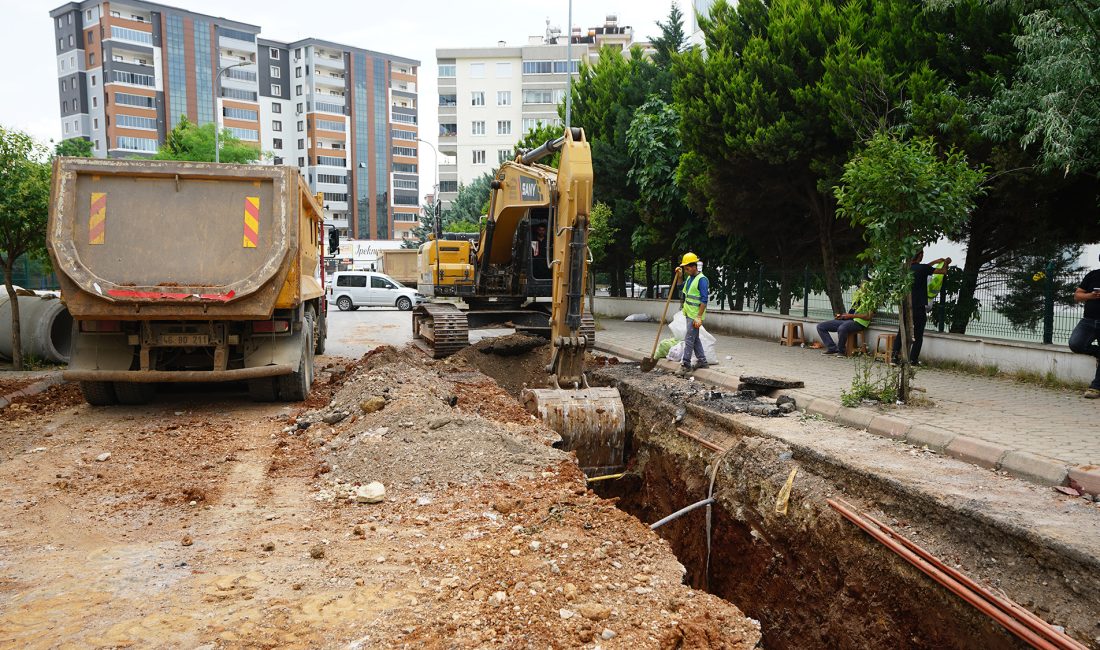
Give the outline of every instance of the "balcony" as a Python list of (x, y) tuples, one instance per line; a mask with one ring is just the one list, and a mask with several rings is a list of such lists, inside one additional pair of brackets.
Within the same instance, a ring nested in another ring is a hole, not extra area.
[(344, 57), (339, 53), (324, 53), (319, 51), (314, 54), (312, 61), (315, 67), (343, 72), (345, 69)]

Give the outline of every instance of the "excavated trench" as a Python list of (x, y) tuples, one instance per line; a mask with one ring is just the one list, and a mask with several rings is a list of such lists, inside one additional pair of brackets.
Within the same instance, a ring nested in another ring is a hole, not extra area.
[[(713, 465), (717, 458), (709, 558), (704, 507), (658, 529), (687, 570), (687, 583), (726, 599), (761, 623), (765, 648), (1005, 648), (1028, 647), (982, 613), (946, 590), (836, 513), (825, 500), (840, 496), (862, 506), (951, 564), (983, 582), (1001, 588), (1015, 600), (1095, 647), (1100, 577), (1094, 569), (1096, 560), (1078, 562), (1036, 540), (1019, 539), (990, 528), (990, 523), (945, 508), (888, 482), (849, 473), (819, 456), (754, 430), (755, 423), (775, 420), (723, 414), (680, 392), (685, 382), (659, 372), (642, 374), (634, 364), (600, 367), (590, 374), (594, 383), (618, 386), (628, 416), (627, 476), (591, 485), (603, 497), (618, 499), (618, 506), (648, 524), (707, 497)], [(466, 359), (510, 389), (540, 385), (544, 349), (531, 351), (532, 361), (499, 363), (492, 354), (468, 353)], [(704, 433), (727, 451), (714, 453), (677, 431), (685, 428)], [(785, 515), (776, 512), (777, 496), (795, 467), (797, 472)], [(827, 426), (818, 422), (798, 423), (794, 415), (783, 418), (792, 426)], [(683, 401), (697, 401), (686, 412)]]

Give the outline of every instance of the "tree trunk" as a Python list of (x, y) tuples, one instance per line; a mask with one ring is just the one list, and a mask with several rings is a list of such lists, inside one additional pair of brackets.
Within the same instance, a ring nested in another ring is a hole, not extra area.
[(647, 292), (646, 296), (653, 296), (653, 289), (654, 285), (653, 276), (653, 264), (651, 260), (647, 259), (645, 262), (645, 275)]
[(968, 246), (966, 260), (962, 273), (961, 284), (958, 298), (953, 308), (950, 329), (950, 333), (964, 334), (975, 306), (974, 300), (980, 268), (983, 264), (981, 253), (976, 246)]
[(11, 328), (12, 358), (13, 369), (17, 371), (23, 370), (23, 359), (21, 342), (20, 315), (18, 299), (12, 280), (13, 276), (13, 258), (9, 258), (4, 265), (4, 278), (6, 290), (10, 301), (12, 322)]
[(781, 315), (789, 315), (791, 306), (791, 289), (790, 276), (788, 271), (784, 270), (780, 273), (779, 296), (779, 310)]
[(912, 295), (911, 291), (905, 295), (899, 307), (899, 330), (900, 342), (899, 346), (900, 364), (900, 372), (897, 399), (904, 403), (908, 403), (910, 395), (911, 366), (910, 361), (910, 349), (914, 334), (914, 326), (912, 316)]
[(808, 190), (812, 215), (817, 225), (822, 262), (822, 267), (826, 288), (826, 293), (829, 298), (834, 313), (843, 313), (847, 311), (844, 305), (843, 296), (843, 289), (840, 283), (836, 255), (832, 239), (832, 230), (835, 223), (835, 212), (827, 207), (819, 193), (811, 186)]
[(733, 280), (735, 284), (733, 303), (733, 309), (737, 311), (743, 311), (745, 299), (744, 270), (739, 268), (736, 272)]

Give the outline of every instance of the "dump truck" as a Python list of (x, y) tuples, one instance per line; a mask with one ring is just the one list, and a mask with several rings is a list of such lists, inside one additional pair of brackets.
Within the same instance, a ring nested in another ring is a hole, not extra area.
[(61, 288), (62, 299), (74, 319), (70, 363), (63, 377), (79, 382), (85, 399), (92, 405), (138, 404), (150, 401), (159, 382), (247, 382), (250, 395), (258, 401), (299, 401), (309, 396), (314, 370), (314, 355), (323, 352), (327, 330), (322, 257), (323, 208), (294, 167), (165, 161), (59, 158), (55, 162), (46, 242)]
[(382, 265), (380, 270), (392, 278), (407, 286), (416, 287), (418, 282), (417, 269), (419, 252), (415, 249), (399, 249), (395, 250), (385, 250), (381, 252)]

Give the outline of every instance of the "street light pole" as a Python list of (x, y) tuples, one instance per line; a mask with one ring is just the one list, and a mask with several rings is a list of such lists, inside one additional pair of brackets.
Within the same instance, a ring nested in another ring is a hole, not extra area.
[(439, 203), (438, 190), (439, 182), (438, 159), (438, 152), (435, 146), (431, 142), (417, 137), (417, 141), (426, 144), (432, 149), (433, 153), (434, 182), (433, 185), (433, 210), (435, 213), (435, 229), (437, 233), (441, 231)]
[(571, 118), (571, 93), (573, 77), (572, 72), (572, 59), (571, 55), (572, 33), (572, 9), (573, 5), (572, 0), (569, 0), (568, 5), (567, 45), (567, 69), (566, 71), (568, 76), (565, 119), (565, 128), (566, 132), (570, 132)]
[(231, 69), (248, 65), (252, 65), (254, 61), (242, 61), (242, 62), (219, 69), (215, 78), (215, 102), (216, 106), (215, 125), (215, 163), (220, 162), (220, 140), (221, 118), (221, 99), (220, 95), (221, 85), (221, 75)]

